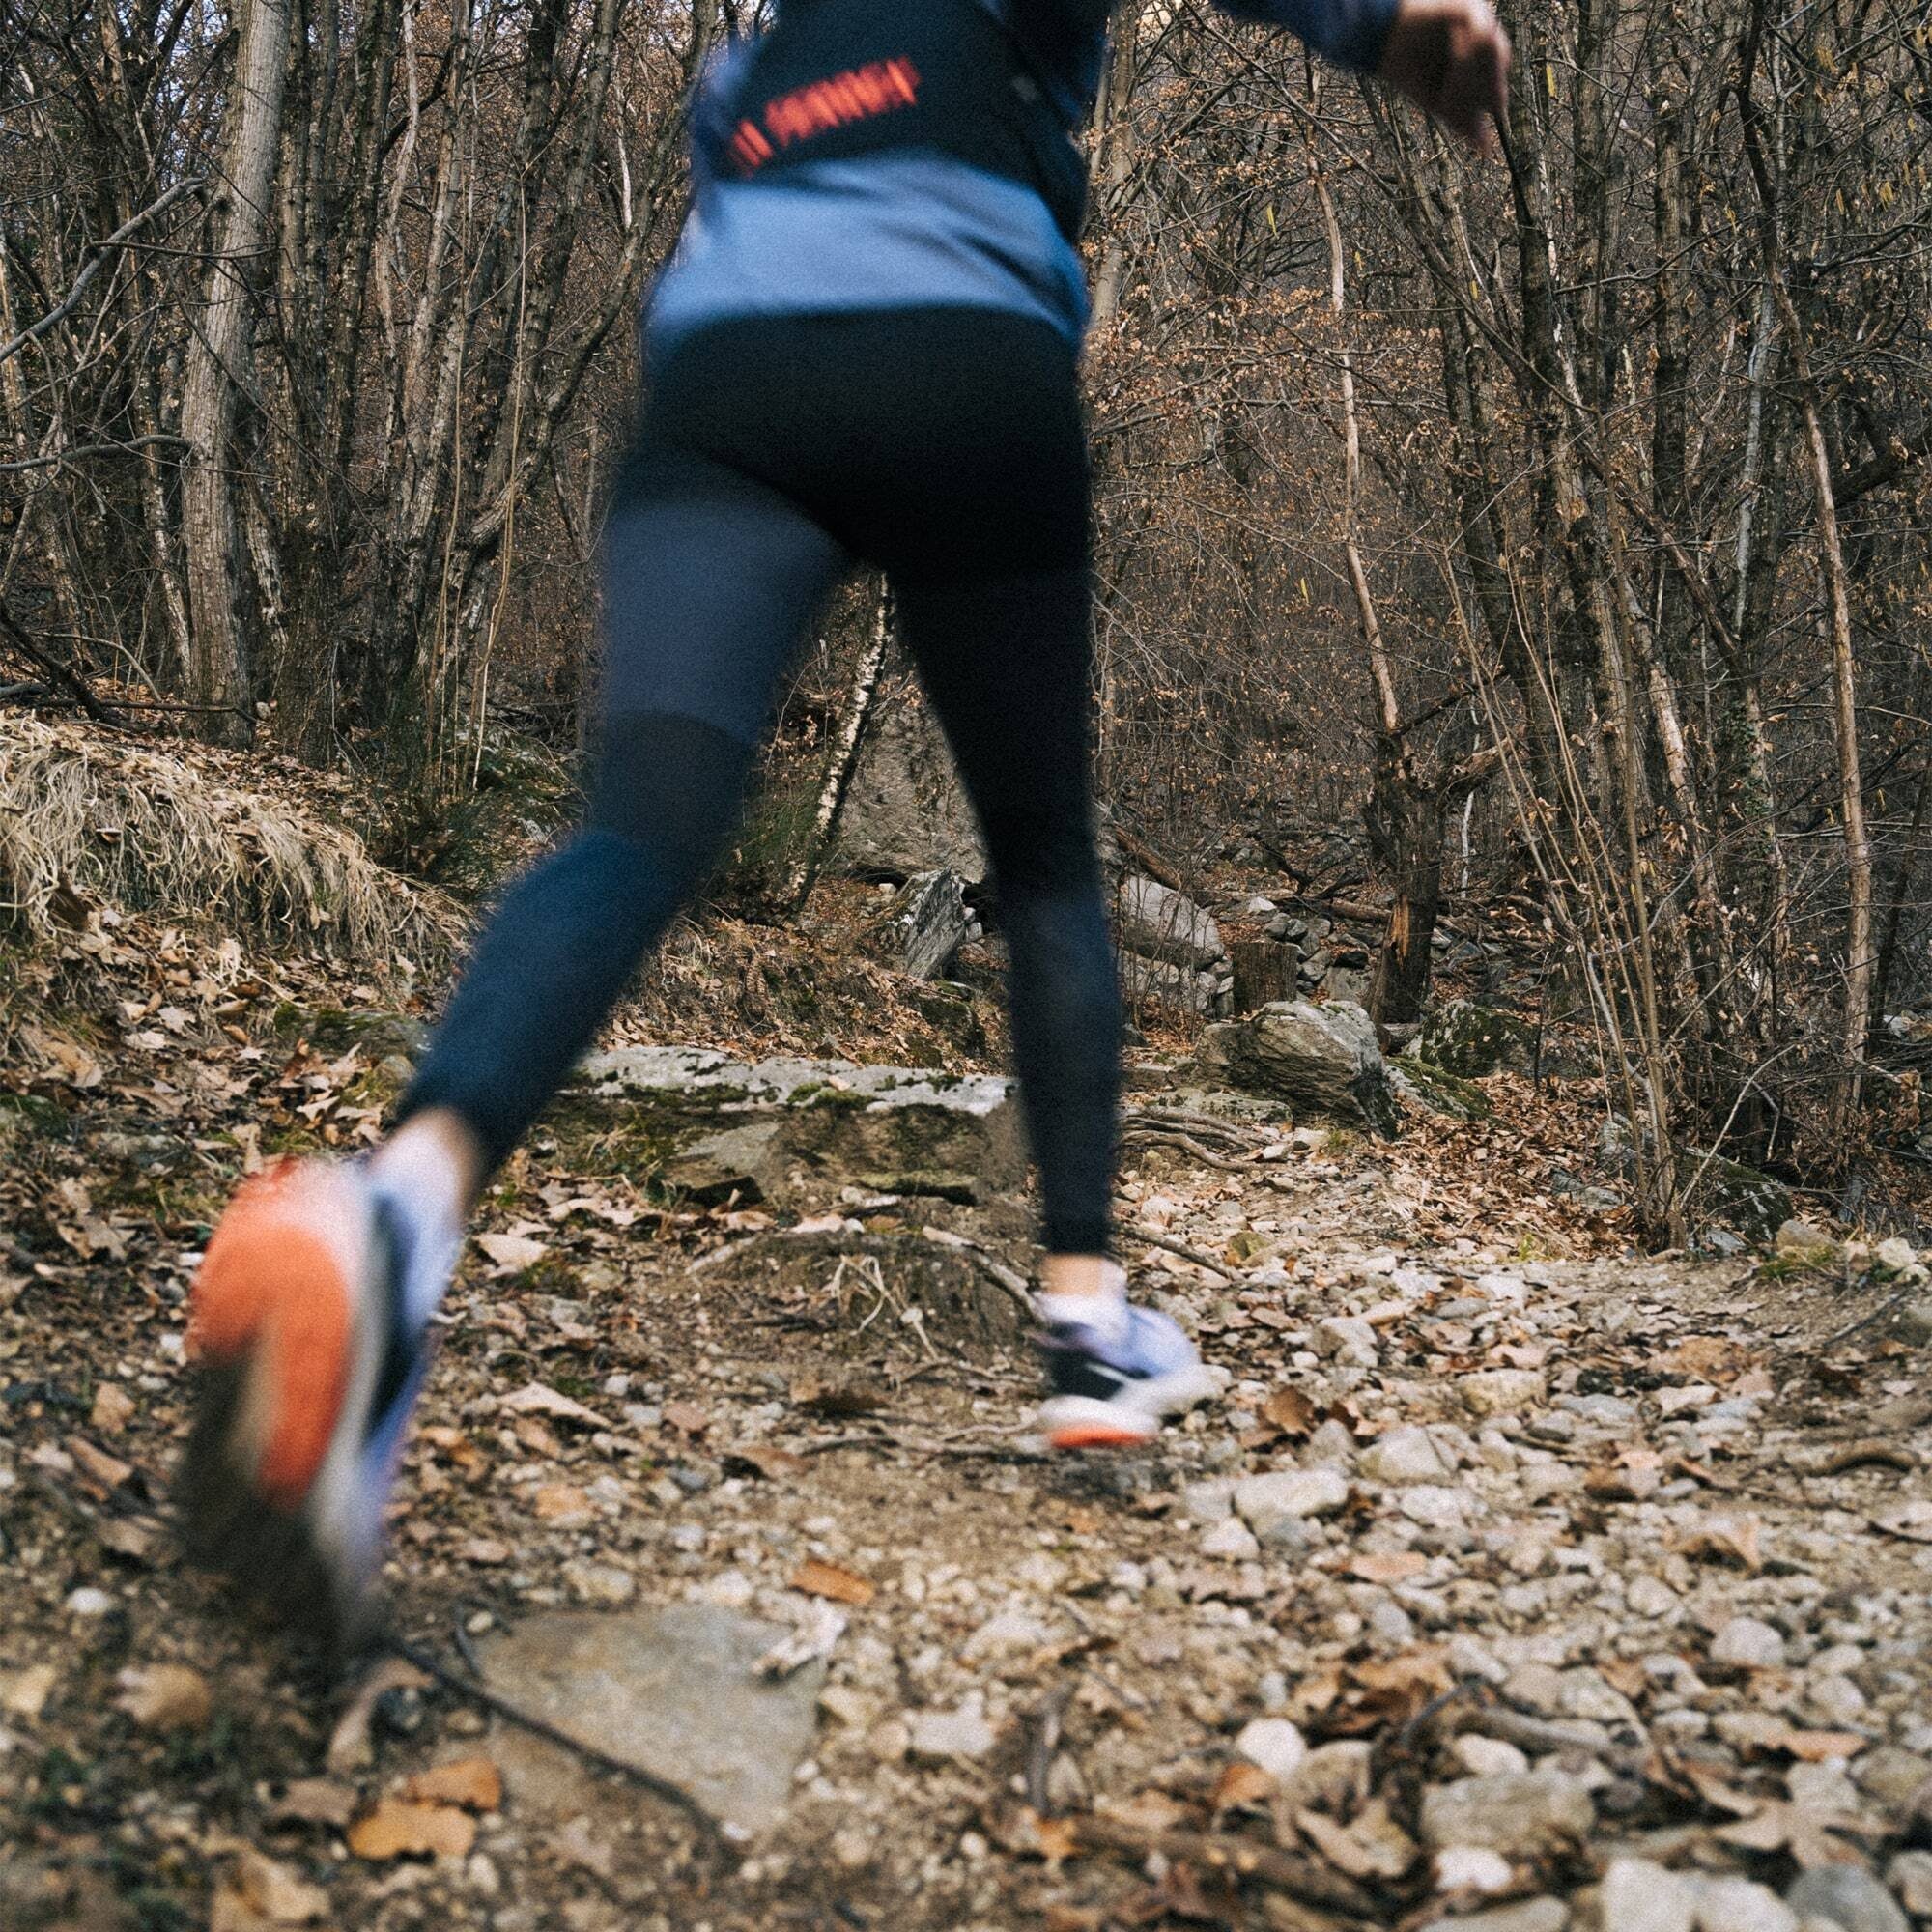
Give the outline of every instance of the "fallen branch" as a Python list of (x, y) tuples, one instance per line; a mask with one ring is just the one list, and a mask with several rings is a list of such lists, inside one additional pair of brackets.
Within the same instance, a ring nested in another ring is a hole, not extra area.
[(384, 1639), (383, 1649), (427, 1674), (445, 1690), (574, 1754), (601, 1770), (624, 1776), (681, 1812), (696, 1827), (707, 1846), (718, 1851), (724, 1846), (715, 1821), (679, 1787), (626, 1760), (614, 1756), (576, 1737), (562, 1727), (500, 1695), (484, 1684), (447, 1666), (435, 1654), (393, 1634)]
[(1316, 1861), (1231, 1834), (1143, 1829), (1095, 1812), (1067, 1820), (1079, 1844), (1089, 1849), (1123, 1852), (1142, 1859), (1152, 1853), (1218, 1872), (1239, 1881), (1254, 1881), (1277, 1889), (1306, 1905), (1342, 1913), (1370, 1925), (1387, 1922), (1378, 1900), (1363, 1887)]
[(1178, 1147), (1202, 1163), (1223, 1171), (1245, 1172), (1250, 1165), (1249, 1161), (1232, 1159), (1208, 1149), (1180, 1129), (1145, 1125), (1123, 1128), (1121, 1137), (1122, 1146), (1165, 1146)]
[(1207, 1270), (1230, 1284), (1236, 1284), (1239, 1278), (1223, 1265), (1198, 1250), (1152, 1231), (1129, 1224), (1121, 1228), (1120, 1233), (1145, 1245), (1174, 1254)]

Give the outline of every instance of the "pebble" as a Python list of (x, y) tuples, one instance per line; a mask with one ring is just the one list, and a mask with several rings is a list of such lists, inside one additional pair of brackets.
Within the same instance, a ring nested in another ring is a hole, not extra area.
[(1633, 1613), (1650, 1619), (1660, 1618), (1670, 1614), (1679, 1607), (1679, 1597), (1662, 1579), (1652, 1576), (1639, 1576), (1630, 1584), (1626, 1601)]
[(1497, 1776), (1528, 1772), (1530, 1766), (1526, 1754), (1514, 1745), (1472, 1732), (1460, 1735), (1453, 1746), (1454, 1755), (1468, 1773), (1477, 1776)]
[(1915, 1850), (1898, 1853), (1891, 1861), (1887, 1871), (1887, 1881), (1908, 1912), (1918, 1918), (1932, 1918), (1932, 1852)]
[(1421, 1811), (1422, 1835), (1431, 1847), (1482, 1845), (1511, 1857), (1536, 1856), (1556, 1841), (1586, 1836), (1595, 1819), (1590, 1795), (1576, 1781), (1556, 1773), (1533, 1772), (1477, 1776), (1432, 1788), (1424, 1797)]
[(1541, 1371), (1503, 1368), (1477, 1372), (1463, 1377), (1458, 1386), (1459, 1397), (1470, 1414), (1481, 1417), (1518, 1413), (1546, 1405), (1548, 1398), (1548, 1379)]
[(1198, 1524), (1211, 1524), (1227, 1520), (1234, 1511), (1235, 1482), (1231, 1479), (1216, 1479), (1188, 1485), (1182, 1492), (1182, 1510), (1188, 1520)]
[(1756, 1669), (1781, 1668), (1785, 1661), (1786, 1647), (1784, 1636), (1772, 1626), (1756, 1618), (1739, 1616), (1724, 1624), (1713, 1640), (1710, 1655), (1714, 1662), (1734, 1667)]
[(66, 1608), (72, 1615), (91, 1618), (108, 1613), (116, 1607), (118, 1600), (108, 1592), (94, 1586), (84, 1586), (74, 1589), (66, 1600)]
[(1240, 1517), (1260, 1535), (1265, 1536), (1271, 1527), (1282, 1521), (1335, 1514), (1347, 1504), (1350, 1484), (1342, 1471), (1325, 1467), (1277, 1471), (1245, 1479), (1235, 1490), (1235, 1506)]
[(1318, 1353), (1333, 1358), (1343, 1365), (1370, 1369), (1377, 1367), (1379, 1360), (1379, 1350), (1375, 1329), (1364, 1318), (1344, 1316), (1327, 1318), (1317, 1324), (1313, 1337)]
[(582, 1603), (613, 1607), (630, 1603), (637, 1593), (636, 1578), (631, 1573), (614, 1565), (572, 1560), (562, 1567), (562, 1579), (574, 1597)]
[(1449, 1894), (1490, 1896), (1506, 1890), (1513, 1885), (1516, 1871), (1510, 1861), (1487, 1847), (1451, 1846), (1436, 1852), (1432, 1865), (1435, 1889)]
[(1604, 1925), (1618, 1932), (1692, 1932), (1697, 1891), (1696, 1882), (1642, 1859), (1620, 1859), (1611, 1861), (1602, 1882), (1600, 1910)]
[(1235, 1739), (1235, 1748), (1239, 1755), (1280, 1781), (1286, 1780), (1308, 1757), (1308, 1747), (1300, 1729), (1289, 1719), (1269, 1717), (1251, 1719)]
[(1366, 1447), (1359, 1458), (1360, 1472), (1369, 1480), (1394, 1486), (1438, 1483), (1451, 1473), (1426, 1430), (1406, 1425), (1388, 1432)]
[(1800, 1918), (1816, 1918), (1849, 1932), (1911, 1932), (1907, 1917), (1878, 1879), (1861, 1867), (1836, 1863), (1803, 1872), (1786, 1893), (1785, 1902)]
[(1861, 1755), (1853, 1765), (1853, 1775), (1860, 1787), (1877, 1804), (1890, 1809), (1903, 1810), (1923, 1793), (1932, 1781), (1932, 1763), (1909, 1750), (1888, 1744)]
[(1740, 1878), (1705, 1878), (1698, 1887), (1695, 1921), (1696, 1932), (1797, 1932), (1797, 1915), (1767, 1887)]
[(1251, 1561), (1260, 1555), (1260, 1545), (1252, 1529), (1239, 1518), (1232, 1516), (1213, 1524), (1205, 1531), (1200, 1542), (1201, 1552), (1208, 1557), (1232, 1561)]
[(908, 1714), (906, 1724), (909, 1751), (917, 1758), (931, 1761), (981, 1759), (992, 1750), (996, 1733), (983, 1713), (983, 1700), (974, 1692), (954, 1711), (923, 1710)]

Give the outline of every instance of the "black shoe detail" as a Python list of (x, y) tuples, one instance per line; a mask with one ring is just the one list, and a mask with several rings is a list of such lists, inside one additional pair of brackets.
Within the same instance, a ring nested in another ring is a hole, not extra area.
[(412, 1232), (393, 1202), (378, 1196), (373, 1207), (374, 1236), (377, 1246), (378, 1291), (384, 1328), (384, 1349), (364, 1427), (364, 1442), (374, 1435), (409, 1385), (417, 1366), (417, 1351), (408, 1337), (403, 1286), (412, 1244)]
[(1075, 1396), (1109, 1401), (1137, 1378), (1099, 1360), (1083, 1350), (1049, 1340), (1044, 1350), (1048, 1380), (1055, 1396)]

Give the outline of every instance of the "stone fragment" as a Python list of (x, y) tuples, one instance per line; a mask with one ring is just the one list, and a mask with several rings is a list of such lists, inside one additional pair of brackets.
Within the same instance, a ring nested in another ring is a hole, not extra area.
[(1195, 969), (1211, 967), (1227, 953), (1221, 935), (1211, 916), (1190, 898), (1143, 874), (1126, 873), (1122, 880), (1116, 901), (1122, 946), (1131, 952)]
[(1507, 1858), (1489, 1848), (1451, 1846), (1437, 1851), (1433, 1860), (1432, 1874), (1436, 1891), (1470, 1896), (1489, 1896), (1508, 1890), (1514, 1882), (1515, 1868)]
[(1337, 1000), (1319, 1006), (1306, 1000), (1272, 1002), (1245, 1019), (1207, 1027), (1196, 1057), (1203, 1072), (1220, 1076), (1240, 1088), (1393, 1138), (1398, 1124), (1398, 1107), (1372, 1021), (1359, 1004)]
[(1797, 1932), (1798, 1920), (1795, 1913), (1767, 1887), (1745, 1879), (1705, 1877), (1698, 1885), (1694, 1924), (1697, 1932)]
[(1632, 1581), (1627, 1594), (1627, 1605), (1634, 1614), (1650, 1619), (1660, 1618), (1670, 1614), (1679, 1607), (1679, 1597), (1660, 1578), (1649, 1576), (1639, 1576)]
[(986, 1756), (994, 1747), (995, 1731), (983, 1714), (983, 1700), (974, 1692), (956, 1710), (926, 1709), (908, 1714), (909, 1749), (914, 1757), (929, 1761), (973, 1760)]
[(1394, 1486), (1440, 1483), (1452, 1473), (1425, 1429), (1405, 1425), (1388, 1432), (1366, 1446), (1359, 1460), (1360, 1472), (1369, 1480)]
[(989, 869), (981, 839), (941, 729), (911, 674), (903, 680), (881, 680), (838, 816), (830, 866), (860, 876), (900, 878), (943, 867), (973, 883), (985, 879)]
[(1346, 1366), (1375, 1368), (1379, 1360), (1379, 1350), (1374, 1327), (1362, 1317), (1328, 1317), (1317, 1324), (1313, 1343), (1318, 1353), (1334, 1359)]
[(1615, 1859), (1609, 1863), (1602, 1882), (1600, 1909), (1604, 1924), (1620, 1932), (1692, 1932), (1697, 1890), (1695, 1881), (1642, 1859)]
[(1548, 1400), (1548, 1379), (1540, 1370), (1499, 1368), (1472, 1373), (1462, 1378), (1456, 1388), (1464, 1408), (1477, 1417), (1515, 1414), (1543, 1406)]
[(1308, 1757), (1308, 1748), (1299, 1728), (1288, 1719), (1276, 1718), (1259, 1718), (1248, 1722), (1235, 1740), (1235, 1748), (1239, 1755), (1280, 1781), (1286, 1781)]
[(1932, 1918), (1932, 1851), (1911, 1850), (1896, 1854), (1887, 1868), (1887, 1882), (1908, 1913), (1918, 1918)]
[(1200, 1546), (1203, 1554), (1212, 1558), (1234, 1561), (1250, 1561), (1260, 1556), (1260, 1545), (1253, 1530), (1238, 1517), (1230, 1517), (1209, 1527), (1203, 1535)]
[(1558, 1773), (1539, 1771), (1466, 1778), (1427, 1791), (1420, 1810), (1423, 1840), (1432, 1847), (1481, 1845), (1512, 1857), (1529, 1858), (1586, 1835), (1594, 1821), (1594, 1807), (1587, 1792), (1578, 1782)]
[(960, 946), (978, 930), (964, 898), (961, 878), (948, 867), (918, 873), (908, 880), (889, 908), (884, 922), (892, 933), (900, 963), (908, 974), (924, 980), (944, 976)]
[(1461, 1734), (1455, 1741), (1454, 1755), (1466, 1771), (1476, 1777), (1524, 1773), (1530, 1769), (1528, 1757), (1516, 1746), (1473, 1732)]
[(1776, 1230), (1775, 1244), (1780, 1254), (1797, 1258), (1826, 1259), (1836, 1253), (1838, 1244), (1833, 1238), (1810, 1223), (1795, 1217), (1785, 1220)]
[(1244, 1479), (1235, 1490), (1235, 1505), (1238, 1514), (1258, 1535), (1264, 1537), (1284, 1521), (1331, 1515), (1347, 1505), (1350, 1482), (1340, 1470), (1325, 1468), (1280, 1470)]
[(964, 1175), (990, 1192), (1019, 1184), (1025, 1174), (1024, 1137), (1011, 1081), (987, 1074), (951, 1075), (923, 1069), (782, 1058), (745, 1063), (704, 1047), (630, 1047), (585, 1058), (559, 1106), (561, 1123), (585, 1118), (599, 1134), (617, 1129), (643, 1147), (664, 1179), (703, 1200), (759, 1196), (781, 1205), (813, 1200), (859, 1175)]
[(631, 1573), (615, 1565), (578, 1560), (564, 1564), (561, 1574), (564, 1583), (576, 1600), (584, 1604), (614, 1607), (628, 1604), (636, 1596), (637, 1582)]
[[(492, 1689), (550, 1719), (577, 1739), (675, 1785), (721, 1822), (741, 1833), (757, 1833), (778, 1822), (792, 1787), (794, 1770), (810, 1748), (826, 1666), (815, 1659), (780, 1681), (757, 1677), (755, 1665), (789, 1632), (781, 1626), (698, 1604), (617, 1614), (580, 1612), (539, 1614), (478, 1641)], [(492, 1756), (525, 1758), (532, 1777), (579, 1776), (579, 1761), (551, 1744), (504, 1731), (493, 1740)], [(505, 1763), (513, 1799), (519, 1790), (517, 1763)]]
[(1845, 1864), (1823, 1865), (1801, 1874), (1785, 1895), (1785, 1902), (1801, 1920), (1811, 1917), (1842, 1928), (1844, 1932), (1911, 1932), (1908, 1918), (1882, 1883), (1863, 1867)]
[(1710, 1655), (1714, 1662), (1737, 1668), (1757, 1669), (1781, 1668), (1785, 1658), (1785, 1639), (1776, 1628), (1756, 1618), (1741, 1616), (1730, 1619), (1719, 1632), (1713, 1641)]

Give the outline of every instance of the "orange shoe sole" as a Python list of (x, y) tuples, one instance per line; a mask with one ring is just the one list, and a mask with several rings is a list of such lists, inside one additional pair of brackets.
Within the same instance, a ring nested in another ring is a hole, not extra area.
[(210, 1242), (192, 1288), (187, 1343), (191, 1356), (208, 1369), (247, 1366), (251, 1435), (259, 1448), (252, 1481), (265, 1498), (284, 1509), (299, 1507), (322, 1467), (350, 1384), (354, 1296), (338, 1236), (331, 1170), (291, 1161), (242, 1185)]

